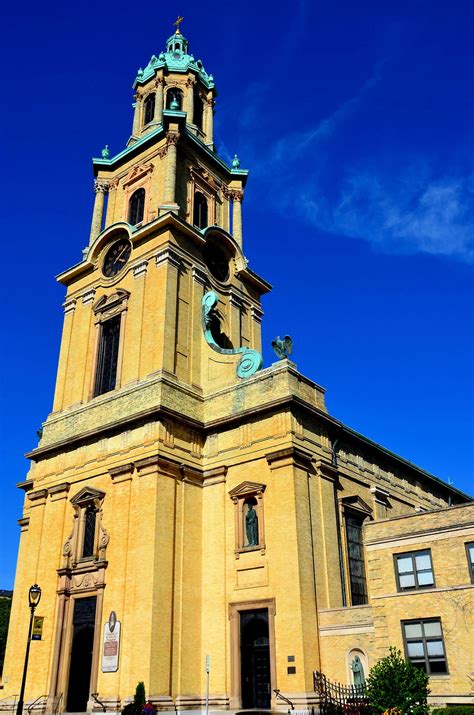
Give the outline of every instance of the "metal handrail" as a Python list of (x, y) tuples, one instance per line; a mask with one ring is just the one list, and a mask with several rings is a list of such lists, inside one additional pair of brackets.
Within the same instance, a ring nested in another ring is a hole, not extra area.
[(289, 701), (289, 699), (280, 693), (282, 692), (278, 689), (274, 689), (273, 692), (274, 692), (277, 699), (279, 698), (281, 699), (289, 705), (290, 705), (291, 710), (295, 710), (294, 705), (290, 699)]
[(98, 693), (91, 693), (91, 697), (101, 706), (104, 713), (106, 712), (106, 707), (103, 702), (99, 700), (98, 695)]
[(43, 698), (47, 699), (48, 698), (48, 694), (44, 694), (44, 695), (39, 696), (28, 706), (27, 711), (29, 713), (31, 713), (31, 711), (34, 707), (37, 702)]
[(12, 713), (16, 712), (15, 711), (17, 699), (19, 696), (19, 694), (14, 694), (1, 699), (0, 698), (0, 702), (1, 702), (12, 699), (13, 697)]

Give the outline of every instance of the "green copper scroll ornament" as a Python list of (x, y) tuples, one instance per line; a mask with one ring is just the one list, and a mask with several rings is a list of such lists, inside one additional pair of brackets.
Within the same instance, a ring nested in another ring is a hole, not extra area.
[(221, 354), (230, 355), (243, 354), (237, 366), (236, 371), (237, 376), (241, 378), (245, 378), (249, 377), (262, 368), (263, 362), (263, 358), (261, 354), (255, 350), (244, 347), (233, 349), (228, 349), (220, 347), (216, 342), (211, 331), (212, 320), (218, 301), (218, 297), (215, 292), (209, 291), (203, 296), (202, 303), (202, 323), (205, 340), (212, 349)]

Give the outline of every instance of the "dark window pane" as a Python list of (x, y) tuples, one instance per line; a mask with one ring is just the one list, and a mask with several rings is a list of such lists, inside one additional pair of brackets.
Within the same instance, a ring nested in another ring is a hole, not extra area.
[(203, 113), (204, 107), (203, 102), (198, 92), (194, 91), (194, 103), (193, 122), (199, 129), (203, 130)]
[(84, 558), (92, 556), (94, 551), (94, 543), (96, 519), (96, 509), (92, 506), (86, 509), (84, 534), (83, 549), (82, 556)]
[(196, 192), (194, 196), (194, 207), (193, 224), (201, 229), (207, 227), (208, 223), (208, 208), (207, 201), (204, 195), (200, 192)]
[(145, 196), (145, 191), (142, 187), (133, 193), (130, 199), (129, 204), (129, 209), (128, 222), (132, 225), (136, 225), (142, 221), (144, 216)]
[(144, 124), (147, 124), (154, 120), (155, 104), (155, 94), (153, 93), (148, 95), (144, 103)]
[(119, 315), (104, 322), (101, 326), (101, 331), (97, 369), (95, 395), (103, 394), (115, 388), (118, 360), (118, 354), (121, 316)]
[(367, 591), (365, 575), (364, 554), (363, 550), (362, 535), (363, 518), (356, 516), (348, 516), (346, 519), (346, 531), (349, 562), (349, 571), (351, 591), (351, 601), (352, 605), (363, 605), (367, 603)]
[(433, 673), (447, 673), (446, 661), (444, 660), (430, 660), (429, 665), (430, 663), (430, 672)]

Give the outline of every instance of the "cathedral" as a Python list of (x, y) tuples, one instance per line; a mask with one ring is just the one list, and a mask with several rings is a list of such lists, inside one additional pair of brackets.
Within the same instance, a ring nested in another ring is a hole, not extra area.
[(64, 320), (53, 408), (44, 423), (38, 445), (28, 455), (32, 467), (18, 487), (25, 493), (16, 579), (0, 699), (0, 710), (13, 711), (20, 692), (28, 631), (28, 591), (34, 583), (41, 588), (29, 658), (23, 706), (42, 713), (119, 711), (132, 699), (138, 681), (144, 681), (147, 697), (160, 711), (189, 713), (288, 710), (282, 695), (300, 712), (318, 708), (314, 671), (343, 684), (360, 683), (393, 644), (430, 676), (430, 703), (473, 703), (474, 505), (466, 495), (344, 425), (325, 408), (325, 389), (296, 370), (289, 339), (275, 341), (275, 362), (264, 367), (261, 352), (262, 298), (272, 287), (253, 271), (244, 255), (242, 205), (248, 174), (236, 156), (230, 166), (216, 153), (212, 136), (216, 90), (213, 77), (191, 53), (178, 21), (176, 32), (136, 75), (132, 132), (123, 150), (112, 156), (107, 147), (93, 160), (95, 197), (89, 242), (78, 262), (57, 277), (65, 289)]

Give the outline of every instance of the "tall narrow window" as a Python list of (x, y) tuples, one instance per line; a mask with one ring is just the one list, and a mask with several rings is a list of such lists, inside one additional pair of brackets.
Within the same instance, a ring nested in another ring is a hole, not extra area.
[(207, 201), (205, 197), (201, 192), (197, 191), (194, 195), (194, 201), (193, 224), (201, 229), (207, 227), (208, 223), (208, 206)]
[(135, 191), (130, 198), (129, 202), (129, 206), (128, 221), (133, 227), (143, 221), (144, 216), (145, 196), (145, 189), (141, 188)]
[(146, 98), (144, 104), (144, 123), (145, 125), (153, 121), (154, 117), (155, 109), (155, 94), (151, 92)]
[(366, 604), (368, 600), (367, 595), (367, 589), (365, 571), (364, 554), (362, 532), (364, 517), (354, 514), (347, 514), (346, 519), (346, 530), (348, 554), (349, 569), (351, 596), (351, 603), (353, 606)]
[(116, 384), (117, 371), (121, 316), (118, 315), (103, 322), (100, 327), (100, 338), (95, 388), (94, 392), (95, 396), (103, 394), (114, 389)]
[(194, 103), (193, 118), (193, 122), (199, 129), (203, 130), (203, 120), (204, 106), (203, 101), (198, 91), (194, 89)]
[(466, 543), (466, 549), (470, 574), (471, 578), (471, 582), (474, 583), (474, 542), (470, 543)]
[(85, 509), (84, 534), (82, 556), (83, 558), (87, 558), (93, 556), (94, 552), (96, 521), (96, 514), (97, 514), (95, 506), (91, 504)]

